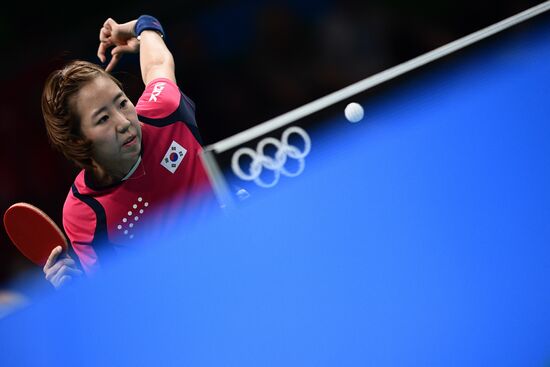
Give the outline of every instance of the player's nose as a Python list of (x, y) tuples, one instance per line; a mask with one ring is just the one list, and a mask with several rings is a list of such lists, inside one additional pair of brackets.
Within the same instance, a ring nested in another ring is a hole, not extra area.
[(126, 118), (127, 117), (122, 114), (119, 114), (116, 119), (116, 127), (118, 132), (120, 133), (124, 133), (128, 130), (131, 125), (131, 121)]

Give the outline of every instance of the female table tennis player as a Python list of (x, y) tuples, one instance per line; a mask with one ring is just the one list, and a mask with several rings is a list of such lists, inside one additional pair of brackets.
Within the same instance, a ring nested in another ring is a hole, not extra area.
[[(144, 230), (169, 230), (171, 221), (189, 214), (194, 216), (207, 212), (217, 205), (205, 170), (199, 156), (202, 148), (195, 119), (194, 104), (179, 88), (176, 82), (174, 59), (164, 40), (164, 29), (155, 17), (143, 15), (137, 19), (121, 24), (110, 18), (105, 21), (99, 33), (100, 42), (97, 54), (102, 63), (107, 63), (106, 53), (110, 48), (112, 57), (105, 68), (90, 62), (76, 60), (51, 73), (46, 80), (42, 96), (42, 109), (49, 140), (53, 146), (81, 168), (68, 193), (63, 209), (63, 227), (85, 274), (92, 275), (104, 265), (108, 257), (132, 246)], [(125, 53), (139, 53), (140, 69), (145, 89), (135, 106), (127, 97), (120, 82), (110, 73)], [(53, 250), (44, 268), (45, 277), (57, 288), (81, 274), (76, 263), (61, 247)]]

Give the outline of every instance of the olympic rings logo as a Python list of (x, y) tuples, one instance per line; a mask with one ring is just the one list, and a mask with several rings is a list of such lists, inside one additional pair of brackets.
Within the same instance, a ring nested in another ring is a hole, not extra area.
[[(231, 163), (232, 169), (236, 176), (245, 181), (254, 181), (259, 187), (269, 188), (275, 186), (278, 182), (281, 175), (289, 177), (295, 177), (301, 174), (305, 167), (305, 158), (309, 153), (311, 149), (311, 139), (304, 129), (295, 126), (286, 129), (283, 133), (280, 141), (272, 137), (263, 138), (257, 145), (256, 150), (246, 147), (241, 148), (233, 154)], [(303, 141), (303, 151), (296, 146), (289, 144), (289, 137), (293, 134), (298, 135)], [(290, 158), (298, 160), (298, 168), (294, 173), (284, 168), (288, 158)], [(273, 179), (269, 182), (264, 182), (260, 176), (264, 168), (274, 172)], [(249, 156), (252, 160), (246, 172), (242, 169), (240, 160), (244, 156)], [(273, 158), (265, 153), (265, 148), (269, 145), (276, 147), (276, 152)]]

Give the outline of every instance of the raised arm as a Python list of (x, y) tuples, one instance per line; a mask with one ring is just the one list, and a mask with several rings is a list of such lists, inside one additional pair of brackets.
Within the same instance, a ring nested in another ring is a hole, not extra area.
[(167, 47), (160, 33), (153, 30), (143, 30), (140, 35), (140, 67), (143, 81), (147, 85), (150, 80), (161, 77), (167, 78), (175, 82), (175, 65), (172, 53), (170, 51)]
[(152, 80), (156, 78), (163, 77), (175, 81), (175, 66), (173, 56), (163, 40), (164, 30), (156, 18), (148, 15), (142, 15), (138, 19), (128, 22), (120, 24), (111, 18), (107, 19), (101, 28), (99, 37), (100, 43), (98, 50), (97, 55), (102, 62), (106, 62), (107, 58), (105, 54), (110, 47), (112, 56), (105, 70), (111, 72), (124, 53), (140, 53), (140, 67), (143, 81), (146, 85)]

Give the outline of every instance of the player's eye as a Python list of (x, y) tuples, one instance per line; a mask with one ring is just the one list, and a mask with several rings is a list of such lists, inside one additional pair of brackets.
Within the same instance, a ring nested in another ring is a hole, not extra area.
[(127, 99), (123, 99), (120, 103), (120, 107), (123, 108), (127, 107), (128, 103), (128, 100)]
[(109, 118), (109, 116), (108, 115), (104, 115), (95, 123), (98, 125), (105, 123)]

